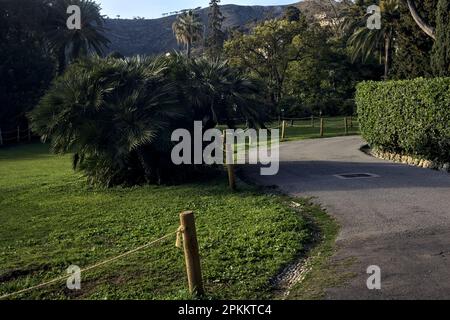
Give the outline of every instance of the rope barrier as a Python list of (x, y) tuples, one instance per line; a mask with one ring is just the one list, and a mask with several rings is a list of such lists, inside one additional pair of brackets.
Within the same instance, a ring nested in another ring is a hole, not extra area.
[[(179, 227), (177, 230), (151, 242), (136, 248), (114, 257), (95, 264), (80, 270), (80, 272), (86, 272), (98, 267), (102, 266), (130, 255), (136, 252), (144, 249), (156, 243), (164, 240), (176, 234), (179, 239), (179, 234), (184, 232), (183, 228)], [(59, 277), (53, 279), (31, 287), (27, 288), (11, 293), (0, 296), (0, 300), (2, 300), (10, 297), (44, 287), (51, 284), (56, 283), (60, 281), (68, 279), (67, 275)], [(179, 240), (177, 240), (177, 247), (179, 243)]]

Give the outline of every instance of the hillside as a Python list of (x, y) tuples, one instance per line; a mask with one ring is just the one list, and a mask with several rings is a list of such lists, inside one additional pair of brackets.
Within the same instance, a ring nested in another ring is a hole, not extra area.
[[(176, 18), (176, 15), (166, 17), (157, 19), (106, 19), (107, 36), (111, 41), (108, 52), (115, 51), (127, 56), (139, 54), (145, 54), (150, 55), (164, 53), (179, 48), (172, 32), (172, 25)], [(224, 23), (224, 28), (240, 27), (244, 28), (250, 24), (270, 18), (275, 18), (280, 17), (283, 13), (285, 6), (253, 6), (223, 5), (221, 9), (226, 19)], [(308, 18), (313, 19), (315, 15), (324, 13), (329, 16), (333, 14), (333, 11), (329, 4), (329, 1), (323, 0), (306, 0), (295, 4)], [(207, 25), (208, 13), (208, 7), (197, 11), (205, 25)]]

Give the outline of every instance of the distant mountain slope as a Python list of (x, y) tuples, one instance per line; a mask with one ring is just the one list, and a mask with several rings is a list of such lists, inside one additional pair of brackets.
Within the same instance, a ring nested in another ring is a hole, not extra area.
[[(129, 56), (139, 54), (145, 54), (150, 55), (168, 52), (174, 49), (179, 48), (172, 32), (172, 25), (176, 18), (174, 15), (158, 19), (106, 19), (106, 27), (108, 30), (106, 35), (111, 41), (109, 52), (117, 51), (124, 55)], [(283, 14), (285, 6), (251, 6), (225, 5), (220, 7), (226, 19), (224, 23), (224, 28), (237, 27), (241, 27), (271, 18), (278, 18)], [(329, 5), (329, 1), (325, 0), (306, 0), (295, 4), (302, 12), (310, 18), (317, 14), (332, 14), (332, 9)], [(203, 21), (207, 26), (208, 12), (208, 8), (204, 8), (197, 12)]]

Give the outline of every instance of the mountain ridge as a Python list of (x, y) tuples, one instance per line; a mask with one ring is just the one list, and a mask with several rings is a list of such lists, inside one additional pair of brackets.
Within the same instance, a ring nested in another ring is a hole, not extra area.
[[(177, 43), (172, 31), (172, 25), (177, 16), (173, 15), (154, 19), (105, 19), (106, 36), (110, 39), (111, 43), (106, 53), (117, 52), (125, 56), (140, 55), (154, 55), (169, 52), (180, 47)], [(221, 5), (221, 10), (225, 18), (224, 25), (224, 29), (238, 27), (246, 29), (250, 25), (272, 18), (278, 18), (283, 15), (284, 10), (288, 5), (260, 6), (244, 6), (233, 4)], [(313, 19), (315, 15), (319, 14), (332, 15), (332, 9), (329, 5), (329, 1), (321, 0), (304, 0), (304, 1), (292, 4), (300, 9), (309, 19)], [(196, 10), (206, 27), (207, 23), (209, 8), (204, 8)]]

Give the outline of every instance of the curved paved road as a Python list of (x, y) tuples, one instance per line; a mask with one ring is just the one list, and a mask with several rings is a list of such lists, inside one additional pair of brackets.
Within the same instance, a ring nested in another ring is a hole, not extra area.
[[(350, 259), (354, 261), (347, 271), (356, 275), (347, 285), (327, 290), (327, 299), (450, 299), (450, 174), (398, 164), (370, 157), (358, 150), (364, 143), (360, 137), (341, 137), (337, 138), (308, 140), (283, 144), (280, 148), (281, 161), (279, 174), (271, 177), (261, 177), (256, 167), (246, 167), (245, 175), (263, 185), (276, 185), (289, 194), (302, 197), (312, 197), (340, 222), (342, 228), (337, 243), (337, 252), (334, 259), (337, 264)], [(382, 290), (368, 290), (366, 284), (367, 276), (366, 271), (369, 265), (378, 265), (382, 270)], [(377, 177), (360, 179), (344, 179), (334, 176), (348, 173), (369, 173)]]

